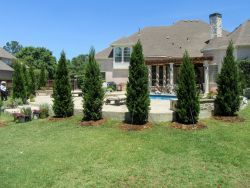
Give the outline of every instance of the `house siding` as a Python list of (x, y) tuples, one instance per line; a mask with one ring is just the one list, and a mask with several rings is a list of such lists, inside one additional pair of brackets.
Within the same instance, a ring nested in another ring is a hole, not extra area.
[(0, 80), (6, 80), (4, 81), (8, 80), (12, 80), (12, 72), (10, 71), (6, 71), (0, 70)]
[(108, 59), (104, 60), (98, 60), (96, 61), (100, 64), (100, 68), (101, 72), (105, 72), (105, 81), (107, 82), (111, 82), (111, 81), (116, 83), (117, 84), (123, 83), (127, 83), (128, 79), (128, 69), (113, 69), (113, 60), (111, 59)]
[(246, 47), (241, 46), (237, 48), (237, 59), (242, 60), (246, 59), (250, 59), (250, 46), (246, 46)]

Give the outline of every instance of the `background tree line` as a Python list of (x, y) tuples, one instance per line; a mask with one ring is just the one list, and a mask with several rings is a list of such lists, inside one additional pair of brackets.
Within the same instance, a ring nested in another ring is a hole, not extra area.
[[(5, 46), (3, 46), (4, 49), (12, 54), (21, 62), (26, 65), (27, 65), (27, 68), (32, 67), (34, 71), (34, 76), (36, 79), (36, 88), (39, 88), (46, 85), (47, 80), (53, 80), (55, 79), (55, 75), (57, 64), (57, 60), (56, 58), (50, 50), (44, 47), (35, 47), (31, 46), (25, 47), (21, 45), (18, 41), (9, 41), (11, 42), (7, 42)], [(70, 60), (65, 60), (67, 61), (67, 65), (69, 69), (69, 74), (70, 78), (78, 78), (78, 86), (82, 85), (83, 75), (83, 71), (88, 57), (89, 56), (85, 54), (81, 54), (75, 57), (74, 57)]]

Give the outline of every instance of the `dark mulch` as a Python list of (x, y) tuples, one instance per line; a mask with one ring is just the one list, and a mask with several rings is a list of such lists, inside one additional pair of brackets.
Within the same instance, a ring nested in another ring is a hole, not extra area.
[(141, 130), (152, 128), (152, 124), (149, 122), (148, 122), (145, 124), (141, 125), (131, 124), (124, 122), (123, 122), (120, 126), (121, 129), (125, 131), (143, 131)]
[(7, 126), (6, 125), (6, 123), (1, 121), (0, 122), (0, 128), (3, 127)]
[(237, 116), (213, 116), (214, 118), (215, 119), (220, 121), (232, 123), (243, 122), (245, 121), (245, 119), (241, 117)]
[(107, 119), (99, 119), (101, 120), (93, 121), (82, 121), (80, 122), (80, 126), (100, 126), (104, 124), (105, 122), (106, 124)]
[(199, 130), (207, 128), (207, 126), (200, 122), (199, 122), (195, 124), (191, 124), (187, 125), (188, 124), (183, 124), (175, 122), (172, 122), (171, 127), (176, 129), (187, 130)]

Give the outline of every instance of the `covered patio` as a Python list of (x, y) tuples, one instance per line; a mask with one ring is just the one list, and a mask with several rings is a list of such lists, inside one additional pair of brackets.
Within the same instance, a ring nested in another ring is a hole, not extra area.
[[(182, 58), (162, 57), (147, 57), (145, 60), (146, 65), (148, 66), (149, 72), (149, 79), (150, 91), (152, 92), (171, 93), (169, 94), (175, 93), (176, 84), (178, 76), (180, 66), (182, 62)], [(210, 62), (214, 59), (210, 56), (206, 57), (191, 57), (191, 60), (195, 67), (196, 77), (196, 81), (197, 85), (203, 93), (209, 93), (209, 66)]]

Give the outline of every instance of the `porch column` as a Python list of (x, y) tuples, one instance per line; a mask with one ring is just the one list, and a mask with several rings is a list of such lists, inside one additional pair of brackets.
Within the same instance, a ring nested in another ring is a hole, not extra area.
[(168, 65), (170, 65), (169, 69), (170, 67), (169, 72), (169, 83), (172, 87), (174, 83), (174, 63), (171, 63)]
[(157, 64), (156, 69), (156, 86), (159, 86), (159, 66)]
[(166, 88), (167, 82), (166, 83), (167, 79), (167, 75), (166, 74), (167, 68), (164, 64), (163, 69), (163, 87)]
[(206, 61), (203, 63), (204, 69), (204, 93), (207, 94), (209, 93), (209, 66), (208, 61)]
[(149, 85), (149, 89), (152, 85), (152, 69), (151, 65), (148, 65), (148, 75)]

